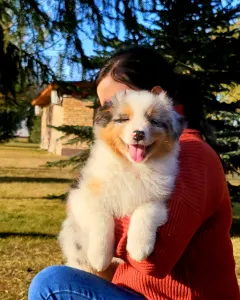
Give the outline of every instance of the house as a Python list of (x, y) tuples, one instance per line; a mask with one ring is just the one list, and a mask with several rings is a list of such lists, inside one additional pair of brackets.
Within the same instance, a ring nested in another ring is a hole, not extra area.
[(91, 126), (93, 125), (94, 110), (92, 107), (96, 98), (95, 93), (94, 85), (92, 82), (82, 81), (80, 82), (74, 82), (52, 83), (45, 88), (38, 97), (32, 100), (32, 105), (35, 106), (35, 115), (40, 116), (41, 118), (41, 141), (40, 148), (59, 155), (69, 156), (77, 154), (78, 152), (87, 147), (87, 145), (83, 143), (79, 143), (71, 145), (66, 144), (69, 139), (74, 137), (73, 136), (61, 138), (65, 133), (60, 132), (53, 128), (49, 128), (49, 125), (55, 126), (68, 125)]

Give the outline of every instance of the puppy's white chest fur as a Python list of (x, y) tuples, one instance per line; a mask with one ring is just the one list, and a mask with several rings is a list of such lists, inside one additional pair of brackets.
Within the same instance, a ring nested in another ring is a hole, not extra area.
[[(83, 172), (84, 181), (79, 183), (79, 193), (78, 197), (77, 206), (73, 211), (85, 211), (86, 205), (91, 209), (105, 211), (116, 217), (130, 216), (137, 207), (142, 204), (147, 202), (158, 201), (163, 203), (173, 189), (175, 176), (177, 171), (177, 157), (178, 147), (177, 143), (174, 150), (167, 156), (160, 160), (150, 160), (146, 163), (142, 164), (130, 164), (117, 156), (105, 145), (101, 141), (97, 141), (92, 150), (92, 154)], [(176, 155), (172, 154), (176, 151)], [(82, 209), (78, 206), (83, 206)]]

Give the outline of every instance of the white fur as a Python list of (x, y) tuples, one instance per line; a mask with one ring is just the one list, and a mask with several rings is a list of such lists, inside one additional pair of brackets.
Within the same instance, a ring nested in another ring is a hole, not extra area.
[[(157, 228), (167, 222), (167, 214), (166, 201), (173, 189), (176, 175), (178, 171), (178, 158), (179, 146), (177, 141), (170, 153), (162, 158), (148, 160), (141, 163), (132, 163), (118, 157), (108, 145), (103, 142), (96, 133), (96, 141), (91, 150), (91, 155), (81, 173), (83, 179), (79, 183), (77, 188), (70, 191), (68, 199), (71, 210), (59, 236), (63, 251), (70, 265), (74, 265), (78, 259), (83, 266), (77, 266), (84, 269), (90, 264), (92, 268), (98, 271), (105, 270), (111, 262), (114, 255), (114, 217), (120, 218), (127, 215), (131, 217), (128, 235), (127, 250), (132, 258), (138, 261), (148, 257), (153, 252)], [(156, 101), (166, 113), (174, 117), (172, 110), (172, 104), (165, 94), (161, 94), (158, 98), (147, 92), (128, 92), (124, 100), (130, 104), (136, 114), (135, 118), (125, 131), (125, 143), (132, 130), (140, 129), (147, 130), (144, 119), (144, 111)], [(93, 178), (99, 182), (99, 192), (97, 196), (93, 190), (89, 188), (89, 184)], [(83, 247), (78, 251), (74, 245), (76, 241)], [(125, 96), (121, 94), (118, 98), (119, 102)], [(175, 118), (172, 122), (174, 127)]]

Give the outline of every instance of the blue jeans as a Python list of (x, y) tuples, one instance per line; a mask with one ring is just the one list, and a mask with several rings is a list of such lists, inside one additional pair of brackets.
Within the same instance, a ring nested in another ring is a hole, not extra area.
[(112, 300), (117, 299), (141, 300), (145, 299), (143, 296), (115, 285), (96, 276), (76, 269), (65, 266), (52, 266), (46, 268), (36, 275), (31, 284), (29, 290), (28, 300), (79, 300), (83, 299), (104, 300), (108, 299)]

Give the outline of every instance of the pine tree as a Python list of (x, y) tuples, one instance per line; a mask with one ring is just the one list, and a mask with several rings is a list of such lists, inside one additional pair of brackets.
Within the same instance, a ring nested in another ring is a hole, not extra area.
[(40, 85), (50, 80), (53, 76), (53, 72), (49, 68), (43, 55), (38, 55), (35, 51), (39, 45), (43, 45), (44, 41), (43, 34), (44, 19), (46, 25), (46, 15), (38, 11), (37, 6), (34, 5), (34, 1), (4, 1), (0, 0), (0, 142), (6, 141), (13, 136), (20, 123), (24, 118), (29, 117), (29, 100), (27, 95), (33, 84)]
[[(196, 78), (201, 84), (202, 92), (205, 98), (205, 113), (209, 121), (216, 133), (216, 143), (214, 148), (223, 160), (223, 164), (226, 174), (239, 173), (240, 161), (240, 148), (239, 140), (240, 132), (239, 128), (240, 114), (240, 100), (236, 93), (236, 84), (240, 84), (240, 59), (238, 54), (240, 47), (240, 31), (238, 19), (240, 8), (240, 4), (233, 6), (230, 1), (224, 8), (221, 1), (204, 1), (176, 0), (174, 1), (160, 1), (163, 6), (155, 11), (155, 19), (154, 24), (159, 28), (148, 32), (148, 37), (153, 47), (157, 49), (170, 60), (175, 67), (176, 72), (187, 74), (191, 77)], [(233, 200), (240, 201), (240, 189), (229, 184), (229, 186)], [(235, 85), (235, 102), (229, 102), (229, 96), (233, 85)]]

